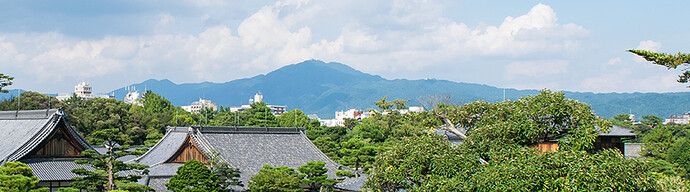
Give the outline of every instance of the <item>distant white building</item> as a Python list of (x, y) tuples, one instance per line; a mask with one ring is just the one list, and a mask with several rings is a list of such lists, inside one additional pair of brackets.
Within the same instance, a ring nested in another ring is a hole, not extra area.
[[(278, 116), (282, 114), (286, 111), (286, 106), (280, 105), (271, 105), (267, 104), (267, 107), (269, 107), (271, 111), (271, 112), (274, 116)], [(262, 102), (263, 100), (263, 95), (260, 93), (258, 93), (253, 96), (254, 97), (249, 99), (249, 103), (251, 104), (257, 102)], [(230, 111), (232, 112), (243, 111), (251, 108), (251, 105), (242, 105), (238, 107), (230, 107)]]
[(212, 108), (213, 111), (218, 110), (217, 105), (217, 104), (211, 102), (211, 100), (198, 99), (200, 100), (195, 102), (194, 102), (190, 105), (186, 106), (182, 106), (182, 108), (186, 111), (193, 113), (198, 113), (201, 109), (208, 108)]
[(142, 106), (141, 99), (141, 97), (142, 99), (144, 94), (143, 93), (139, 93), (133, 86), (131, 87), (127, 86), (129, 87), (125, 87), (126, 91), (128, 91), (128, 92), (124, 98), (124, 102), (129, 104), (133, 104), (137, 105)]
[(676, 124), (686, 124), (690, 123), (690, 113), (684, 113), (686, 114), (676, 115), (671, 115), (670, 118), (665, 119), (664, 124), (667, 124), (672, 122)]
[[(115, 97), (112, 95), (108, 95), (102, 94), (93, 96), (92, 93), (92, 87), (86, 82), (82, 82), (75, 86), (74, 91), (74, 95), (75, 93), (77, 97), (83, 98), (81, 99), (103, 98), (108, 98), (112, 99)], [(73, 96), (70, 94), (61, 94), (56, 97), (56, 98), (60, 100), (66, 100)]]
[[(328, 127), (339, 126), (344, 126), (345, 122), (345, 119), (353, 119), (360, 120), (372, 116), (374, 112), (351, 109), (346, 111), (335, 111), (335, 119), (318, 119), (321, 125), (330, 126)], [(419, 107), (413, 106), (406, 109), (399, 110), (394, 108), (394, 111), (397, 111), (402, 114), (405, 114), (409, 112), (420, 112), (424, 110), (424, 107)], [(382, 113), (386, 114), (387, 112)]]

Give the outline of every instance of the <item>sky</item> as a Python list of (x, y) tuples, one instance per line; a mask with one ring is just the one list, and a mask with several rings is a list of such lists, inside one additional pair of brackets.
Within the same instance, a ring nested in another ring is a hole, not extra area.
[(311, 59), (343, 63), (363, 72), (378, 75), (388, 79), (418, 79), (431, 78), (517, 89), (544, 89), (587, 92), (683, 92), (688, 90), (685, 85), (675, 82), (682, 69), (671, 70), (649, 63), (625, 50), (641, 49), (674, 53), (687, 51), (690, 44), (689, 1), (536, 1), (394, 0), (343, 0), (325, 1), (303, 0), (269, 1), (263, 0), (193, 0), (173, 1), (151, 0), (96, 1), (88, 0), (42, 1), (18, 1), (0, 0), (0, 73), (15, 77), (14, 84), (6, 89), (21, 89), (52, 93), (71, 93), (75, 84), (87, 80), (96, 92), (104, 93), (149, 79), (168, 79), (176, 83), (216, 82), (220, 83), (267, 73), (283, 66)]

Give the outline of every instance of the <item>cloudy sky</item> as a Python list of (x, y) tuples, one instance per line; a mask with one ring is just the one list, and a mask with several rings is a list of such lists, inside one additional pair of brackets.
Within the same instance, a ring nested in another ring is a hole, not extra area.
[(86, 0), (48, 1), (18, 1), (0, 0), (0, 72), (16, 77), (11, 89), (18, 88), (43, 92), (68, 93), (80, 81), (89, 81), (97, 92), (104, 92), (149, 79), (169, 79), (177, 83), (204, 82), (223, 82), (267, 73), (280, 67), (310, 59), (344, 63), (358, 70), (392, 79), (400, 78), (413, 79), (432, 78), (518, 89), (544, 89), (596, 92), (667, 92), (688, 91), (683, 85), (674, 82), (680, 72), (653, 65), (625, 51), (634, 48), (668, 52), (687, 52), (690, 44), (689, 1), (563, 1), (549, 1), (379, 0), (318, 1), (302, 0), (271, 1), (255, 0), (193, 0), (172, 2), (151, 0), (98, 1)]

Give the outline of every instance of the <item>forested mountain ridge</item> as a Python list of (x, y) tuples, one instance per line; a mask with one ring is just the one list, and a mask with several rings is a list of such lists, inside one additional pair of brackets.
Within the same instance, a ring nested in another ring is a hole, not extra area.
[[(392, 80), (361, 72), (341, 63), (327, 63), (316, 60), (310, 60), (286, 66), (266, 74), (222, 83), (209, 82), (176, 84), (166, 79), (158, 80), (151, 79), (140, 83), (130, 85), (143, 92), (145, 88), (168, 98), (174, 106), (188, 105), (200, 98), (209, 99), (222, 106), (237, 106), (248, 103), (248, 99), (256, 93), (261, 91), (267, 103), (277, 105), (287, 105), (288, 109), (298, 108), (309, 114), (317, 114), (322, 118), (332, 118), (335, 111), (346, 110), (353, 108), (362, 109), (376, 108), (373, 103), (385, 96), (391, 99), (411, 100), (410, 105), (419, 105), (418, 99), (425, 95), (450, 95), (454, 101), (460, 104), (477, 100), (496, 101), (503, 101), (504, 89), (482, 84), (466, 83), (432, 79), (417, 80), (397, 79)], [(662, 117), (684, 113), (690, 110), (690, 92), (668, 93), (611, 93), (565, 92), (567, 97), (590, 104), (594, 112), (601, 117), (610, 118), (617, 114), (632, 112), (638, 116), (651, 115)], [(524, 96), (538, 94), (538, 90), (527, 90), (505, 89), (505, 99), (514, 100)], [(122, 100), (127, 92), (124, 87), (113, 91), (116, 99)], [(16, 91), (10, 90), (9, 94), (3, 94), (6, 99), (11, 93), (16, 95)]]

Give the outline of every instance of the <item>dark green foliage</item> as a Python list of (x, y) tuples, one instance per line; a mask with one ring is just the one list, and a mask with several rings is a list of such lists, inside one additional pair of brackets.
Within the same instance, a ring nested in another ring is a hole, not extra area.
[(59, 187), (58, 192), (80, 192), (79, 189), (68, 187), (66, 188), (60, 188)]
[[(123, 143), (119, 144), (144, 145), (153, 145), (161, 138), (167, 126), (184, 126), (193, 124), (197, 121), (190, 117), (190, 114), (179, 107), (171, 107), (168, 101), (154, 93), (148, 91), (144, 98), (148, 98), (148, 101), (144, 101), (144, 107), (141, 106), (128, 104), (118, 100), (110, 99), (97, 98), (85, 100), (77, 100), (70, 102), (67, 106), (65, 111), (68, 115), (70, 124), (86, 138), (92, 144), (102, 142), (94, 139), (93, 134), (96, 131), (105, 129), (116, 128), (125, 133)], [(21, 102), (24, 103), (24, 97)]]
[(445, 114), (448, 119), (462, 127), (467, 129), (469, 140), (475, 143), (471, 146), (483, 152), (493, 150), (494, 144), (502, 147), (519, 146), (526, 146), (549, 140), (558, 140), (559, 148), (569, 150), (582, 150), (591, 148), (594, 141), (598, 134), (596, 127), (600, 127), (605, 132), (611, 127), (611, 123), (596, 116), (590, 109), (589, 105), (565, 98), (563, 93), (544, 90), (538, 95), (525, 97), (518, 100), (492, 103), (480, 101), (470, 103), (457, 107), (448, 106), (439, 108), (441, 114)]
[(19, 162), (6, 162), (0, 169), (0, 191), (33, 192), (46, 192), (50, 189), (44, 187), (42, 188), (37, 186), (38, 181), (39, 182), (38, 178), (34, 176), (32, 170), (26, 164)]
[(178, 167), (177, 174), (170, 179), (169, 183), (166, 184), (167, 189), (176, 192), (216, 192), (224, 190), (220, 183), (218, 183), (217, 175), (212, 172), (212, 170), (207, 167), (202, 163), (198, 161), (194, 160), (189, 161), (185, 162), (184, 166)]
[(3, 90), (3, 88), (7, 86), (12, 85), (12, 81), (14, 78), (7, 75), (5, 75), (2, 73), (0, 73), (0, 93), (5, 93), (9, 92), (7, 90)]
[(338, 152), (342, 155), (339, 161), (341, 164), (353, 167), (357, 170), (361, 168), (367, 170), (372, 167), (372, 163), (374, 162), (374, 158), (378, 152), (376, 144), (371, 144), (358, 138), (353, 138), (349, 140), (340, 144), (341, 148)]
[(335, 171), (336, 176), (341, 177), (353, 177), (356, 175), (350, 171), (340, 170), (336, 170), (336, 173)]
[(244, 186), (239, 179), (240, 179), (240, 173), (239, 169), (234, 168), (230, 166), (228, 162), (223, 162), (220, 157), (220, 153), (218, 151), (214, 151), (209, 154), (208, 155), (212, 158), (208, 161), (211, 165), (212, 172), (217, 176), (217, 182), (221, 185), (222, 191), (232, 191), (231, 186)]
[(257, 192), (269, 191), (280, 192), (294, 192), (305, 191), (299, 187), (301, 179), (305, 177), (297, 172), (292, 168), (281, 166), (275, 168), (268, 165), (264, 165), (263, 169), (259, 170), (259, 173), (250, 178), (249, 185), (250, 191)]
[(668, 128), (664, 127), (659, 127), (654, 129), (648, 134), (644, 136), (643, 140), (645, 144), (644, 149), (640, 152), (643, 156), (652, 158), (663, 159), (667, 159), (668, 149), (672, 146), (674, 138), (673, 139), (673, 134)]
[(310, 191), (321, 191), (325, 189), (332, 189), (335, 184), (336, 183), (334, 179), (329, 179), (326, 174), (328, 170), (327, 168), (324, 168), (326, 162), (315, 162), (311, 161), (304, 165), (298, 168), (299, 172), (305, 175), (304, 179), (301, 180), (301, 183), (307, 184)]
[(455, 176), (459, 176), (466, 177), (475, 172), (478, 163), (476, 155), (464, 153), (451, 145), (449, 141), (439, 136), (427, 135), (416, 137), (409, 137), (404, 139), (399, 143), (395, 145), (388, 151), (378, 156), (374, 165), (377, 169), (370, 175), (365, 185), (367, 188), (385, 191), (396, 191), (400, 189), (410, 189), (424, 185), (432, 179), (445, 178), (451, 178)]
[(106, 145), (109, 150), (104, 154), (99, 154), (93, 150), (85, 150), (81, 154), (91, 159), (85, 160), (76, 160), (75, 162), (79, 164), (89, 165), (96, 171), (91, 171), (81, 168), (72, 170), (73, 173), (82, 176), (73, 178), (74, 182), (71, 183), (71, 186), (78, 189), (94, 191), (112, 190), (121, 185), (130, 189), (140, 191), (153, 190), (150, 187), (134, 183), (142, 177), (134, 174), (125, 176), (124, 172), (137, 170), (141, 173), (148, 174), (148, 166), (136, 163), (127, 164), (116, 159), (124, 156), (131, 155), (141, 155), (148, 149), (144, 148), (138, 148), (134, 150), (130, 150), (128, 145), (118, 146), (117, 141), (123, 141), (123, 134), (115, 129), (105, 129), (94, 132), (94, 135)]
[(300, 110), (298, 109), (294, 109), (284, 113), (277, 117), (278, 122), (280, 127), (305, 127), (305, 128), (309, 126), (310, 121), (307, 115), (306, 115)]
[(20, 107), (18, 102), (22, 101), (21, 102), (21, 110), (29, 110), (46, 109), (50, 108), (53, 109), (68, 106), (63, 102), (59, 101), (57, 98), (50, 96), (45, 95), (35, 92), (28, 91), (30, 92), (24, 92), (20, 94), (20, 98), (13, 98), (0, 102), (0, 110), (6, 111), (9, 110), (16, 110)]
[(487, 165), (479, 165), (473, 152), (463, 145), (455, 148), (445, 139), (433, 136), (422, 136), (405, 139), (390, 150), (378, 157), (375, 165), (379, 168), (368, 179), (365, 186), (371, 189), (385, 191), (397, 191), (401, 189), (409, 191), (561, 191), (600, 191), (653, 191), (656, 184), (642, 161), (631, 159), (625, 159), (619, 152), (608, 150), (593, 154), (583, 151), (564, 151), (540, 153), (529, 147), (506, 148), (493, 151), (487, 154), (493, 160)]
[(247, 114), (248, 118), (247, 121), (246, 126), (257, 127), (277, 127), (279, 124), (275, 116), (271, 112), (270, 108), (263, 102), (257, 102), (250, 104), (251, 108), (242, 112)]
[[(685, 171), (689, 171), (690, 169), (690, 138), (685, 137), (676, 141), (669, 150), (668, 154), (668, 158), (669, 162), (673, 163), (678, 165), (678, 167), (685, 170)], [(688, 175), (686, 173), (685, 178), (688, 178)]]

